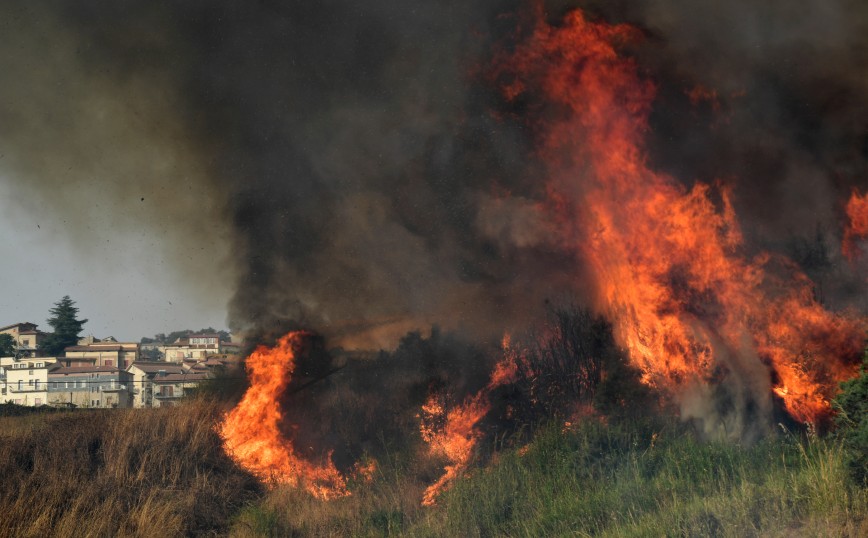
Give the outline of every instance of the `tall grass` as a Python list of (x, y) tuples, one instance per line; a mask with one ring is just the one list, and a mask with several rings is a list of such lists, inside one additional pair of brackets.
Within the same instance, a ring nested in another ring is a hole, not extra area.
[(425, 537), (542, 536), (868, 536), (868, 493), (850, 481), (840, 442), (784, 433), (747, 447), (725, 442), (702, 442), (676, 423), (654, 429), (650, 425), (608, 426), (591, 421), (565, 432), (558, 426), (545, 427), (527, 448), (497, 453), (486, 467), (474, 470), (440, 498), (437, 507), (423, 508), (418, 504), (425, 481), (398, 459), (385, 463), (375, 484), (357, 484), (352, 497), (323, 504), (296, 490), (276, 488), (236, 516), (230, 534), (237, 536), (413, 536)]
[(407, 533), (419, 536), (739, 536), (796, 535), (864, 536), (868, 528), (868, 495), (849, 481), (839, 442), (800, 438), (790, 435), (769, 439), (748, 448), (729, 443), (700, 442), (676, 428), (649, 435), (620, 428), (587, 423), (577, 430), (563, 434), (555, 429), (546, 430), (525, 452), (513, 452), (502, 457), (499, 462), (463, 481), (444, 496), (440, 508), (426, 514)]
[(224, 454), (213, 426), (220, 409), (214, 404), (199, 399), (176, 408), (159, 409), (93, 410), (0, 419), (0, 536), (54, 536), (58, 537), (103, 536), (175, 536), (222, 532), (231, 514), (252, 498), (259, 487), (251, 477), (234, 466)]
[(479, 447), (486, 465), (471, 470), (429, 508), (419, 506), (423, 489), (439, 476), (440, 467), (412, 451), (385, 452), (372, 481), (351, 482), (352, 496), (328, 502), (317, 501), (303, 491), (287, 487), (263, 488), (226, 458), (212, 426), (222, 410), (218, 406), (199, 399), (174, 409), (92, 411), (0, 418), (0, 536), (162, 536), (225, 535), (244, 537), (275, 536), (859, 536), (868, 535), (868, 492), (851, 482), (842, 445), (838, 441), (782, 432), (749, 447), (697, 440), (685, 427), (673, 423), (603, 424), (592, 420), (564, 430), (562, 424), (541, 428), (527, 447), (495, 451), (493, 447)]

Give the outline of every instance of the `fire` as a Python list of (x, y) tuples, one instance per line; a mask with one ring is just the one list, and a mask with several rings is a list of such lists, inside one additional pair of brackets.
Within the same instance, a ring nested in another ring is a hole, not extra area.
[(846, 212), (848, 219), (843, 238), (842, 251), (849, 261), (854, 262), (859, 254), (859, 248), (856, 242), (868, 238), (868, 192), (862, 195), (854, 190), (846, 206)]
[(444, 469), (445, 473), (423, 493), (422, 506), (430, 506), (436, 503), (436, 498), (467, 466), (473, 454), (473, 450), (482, 433), (476, 425), (490, 410), (489, 396), (492, 390), (514, 380), (517, 373), (514, 353), (509, 346), (509, 335), (503, 339), (504, 357), (496, 366), (487, 385), (460, 405), (447, 412), (439, 395), (433, 393), (422, 407), (423, 412), (420, 430), (423, 440), (429, 444), (429, 453), (433, 456), (442, 457), (450, 462)]
[(295, 354), (298, 347), (308, 335), (303, 332), (291, 332), (279, 339), (274, 349), (260, 346), (248, 357), (246, 365), (251, 385), (238, 405), (226, 415), (219, 429), (227, 453), (240, 465), (259, 478), (273, 484), (286, 484), (303, 487), (317, 498), (328, 499), (348, 495), (345, 479), (328, 457), (328, 463), (316, 465), (298, 457), (291, 441), (284, 436), (280, 429), (283, 416), (279, 401), (290, 381), (295, 365)]
[[(628, 349), (632, 361), (643, 370), (645, 381), (680, 398), (692, 387), (709, 385), (720, 376), (755, 384), (757, 378), (766, 378), (765, 406), (770, 408), (771, 394), (778, 394), (791, 416), (802, 422), (822, 421), (830, 411), (829, 401), (840, 381), (854, 375), (864, 337), (865, 321), (829, 313), (812, 297), (810, 281), (785, 259), (765, 253), (750, 259), (745, 253), (730, 189), (698, 183), (687, 189), (671, 177), (650, 168), (643, 143), (656, 87), (639, 75), (635, 62), (618, 54), (618, 48), (641, 37), (631, 26), (592, 22), (580, 11), (570, 12), (559, 27), (547, 24), (538, 6), (537, 19), (529, 38), (500, 59), (492, 74), (503, 83), (507, 100), (523, 94), (541, 95), (553, 119), (536, 126), (542, 139), (540, 154), (546, 163), (548, 206), (553, 218), (553, 240), (591, 266), (596, 292), (596, 306), (613, 320), (618, 341)], [(850, 203), (861, 209), (862, 198)]]

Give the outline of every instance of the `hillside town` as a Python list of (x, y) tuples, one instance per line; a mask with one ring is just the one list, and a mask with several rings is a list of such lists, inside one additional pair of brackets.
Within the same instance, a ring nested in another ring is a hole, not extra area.
[(67, 346), (61, 352), (48, 357), (42, 345), (50, 334), (39, 330), (35, 323), (20, 322), (0, 327), (0, 336), (9, 335), (14, 345), (14, 355), (0, 357), (0, 403), (12, 403), (25, 406), (44, 406), (79, 408), (124, 408), (169, 407), (195, 392), (202, 382), (224, 372), (232, 372), (239, 364), (239, 344), (226, 340), (217, 333), (186, 334), (169, 343), (153, 343), (119, 342), (114, 337), (96, 338), (92, 336), (80, 338), (75, 345)]

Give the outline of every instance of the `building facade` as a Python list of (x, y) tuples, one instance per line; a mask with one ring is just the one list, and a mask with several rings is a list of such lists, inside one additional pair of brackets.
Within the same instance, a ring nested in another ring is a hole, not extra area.
[(3, 357), (0, 361), (0, 403), (14, 403), (19, 405), (36, 406), (49, 404), (49, 393), (48, 378), (49, 370), (57, 367), (56, 357), (27, 357), (23, 358)]
[(37, 357), (39, 353), (38, 347), (47, 334), (37, 330), (37, 325), (29, 322), (23, 322), (10, 325), (4, 327), (0, 327), (0, 334), (9, 334), (14, 338), (19, 356)]
[(210, 355), (218, 354), (222, 353), (222, 344), (218, 334), (192, 334), (184, 338), (179, 338), (176, 342), (163, 346), (164, 357), (166, 361), (171, 362), (181, 363), (187, 360), (200, 361), (204, 360)]
[(192, 394), (202, 382), (210, 378), (211, 374), (207, 371), (188, 371), (184, 373), (179, 373), (159, 375), (153, 379), (153, 387), (154, 407), (170, 407), (176, 405), (177, 401), (184, 397)]
[(48, 400), (51, 405), (63, 405), (92, 408), (127, 408), (133, 406), (133, 393), (132, 374), (112, 366), (81, 366), (73, 367), (59, 366), (48, 371)]
[(157, 361), (153, 362), (149, 361), (136, 361), (126, 370), (130, 373), (133, 390), (133, 398), (132, 405), (137, 408), (148, 407), (155, 407), (154, 390), (154, 380), (157, 376), (161, 376), (173, 374), (181, 374), (186, 371), (182, 365)]
[(113, 367), (124, 370), (128, 369), (130, 365), (139, 359), (140, 351), (138, 343), (109, 341), (99, 341), (90, 343), (67, 347), (64, 353), (65, 357), (61, 359), (63, 366), (70, 367), (101, 366)]

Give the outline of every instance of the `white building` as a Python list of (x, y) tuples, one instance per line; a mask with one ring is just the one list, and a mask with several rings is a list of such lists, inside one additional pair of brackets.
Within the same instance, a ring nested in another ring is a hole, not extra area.
[(13, 403), (21, 405), (34, 406), (45, 405), (49, 403), (49, 395), (48, 376), (49, 370), (58, 367), (57, 359), (53, 357), (26, 357), (17, 359), (13, 357), (1, 357), (0, 362), (0, 403)]
[(192, 334), (187, 337), (179, 338), (176, 342), (163, 346), (164, 357), (166, 361), (180, 363), (186, 360), (201, 361), (206, 360), (209, 355), (216, 355), (222, 353), (222, 343), (219, 338), (219, 334)]
[(130, 365), (127, 370), (132, 376), (131, 381), (133, 389), (132, 406), (138, 408), (155, 406), (153, 379), (159, 376), (163, 376), (173, 374), (182, 374), (186, 371), (182, 365), (163, 362), (137, 361)]

